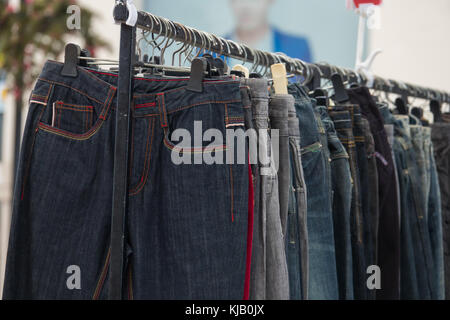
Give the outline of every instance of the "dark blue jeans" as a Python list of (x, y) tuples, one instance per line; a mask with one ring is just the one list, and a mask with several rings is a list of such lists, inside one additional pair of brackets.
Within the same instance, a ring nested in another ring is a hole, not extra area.
[(380, 105), (379, 109), (384, 118), (386, 123), (393, 123), (395, 130), (394, 152), (397, 164), (401, 195), (401, 299), (443, 299), (443, 258), (441, 216), (439, 190), (435, 174), (436, 170), (433, 159), (431, 159), (432, 150), (429, 129), (418, 126), (410, 126), (409, 116), (393, 116), (386, 105)]
[(286, 251), (289, 271), (290, 297), (291, 300), (308, 299), (309, 266), (308, 247), (307, 212), (307, 193), (302, 164), (301, 154), (299, 120), (293, 103), (288, 106), (289, 151), (291, 175), (289, 193), (288, 218), (288, 225), (286, 237)]
[(302, 159), (302, 163), (307, 191), (307, 220), (309, 251), (309, 299), (339, 299), (338, 289), (335, 252), (331, 192), (331, 178), (328, 159), (322, 143), (320, 134), (326, 134), (322, 127), (322, 133), (319, 132), (319, 128), (316, 116), (311, 100), (304, 89), (299, 84), (291, 84), (288, 92), (294, 96), (297, 115), (300, 122), (300, 131)]
[[(185, 90), (186, 79), (170, 79), (155, 76), (149, 79), (136, 79), (134, 83), (130, 141), (129, 192), (126, 226), (126, 256), (124, 292), (129, 299), (243, 299), (246, 276), (248, 205), (248, 164), (174, 164), (172, 157), (177, 141), (172, 135), (175, 129), (182, 128), (193, 134), (194, 121), (202, 121), (202, 131), (213, 127), (223, 133), (229, 128), (237, 129), (244, 126), (244, 115), (238, 81), (226, 79), (204, 81), (204, 93), (195, 93)], [(47, 62), (31, 95), (14, 195), (13, 218), (9, 245), (4, 292), (4, 299), (96, 299), (107, 298), (112, 188), (117, 75), (78, 68), (78, 77), (70, 78), (61, 76), (62, 63)], [(226, 145), (217, 143), (213, 148), (205, 148), (210, 142), (196, 143), (183, 149), (183, 155), (192, 158), (196, 155), (224, 156)], [(67, 286), (74, 266), (79, 269), (80, 289)]]
[(364, 252), (365, 247), (364, 228), (364, 221), (362, 212), (360, 190), (359, 176), (356, 145), (353, 133), (353, 125), (351, 113), (347, 110), (352, 109), (352, 105), (344, 106), (335, 107), (329, 114), (334, 123), (338, 137), (346, 149), (349, 157), (349, 163), (352, 181), (351, 196), (351, 235), (353, 271), (353, 279), (354, 299), (363, 300), (367, 299), (366, 272), (366, 264)]
[(445, 279), (444, 283), (445, 289), (445, 298), (450, 301), (450, 147), (450, 123), (445, 122), (443, 123), (433, 123), (431, 136), (433, 144), (435, 162), (437, 170), (441, 194), (442, 214), (443, 243), (444, 257), (444, 265)]
[(354, 297), (353, 282), (353, 265), (351, 235), (351, 214), (352, 192), (352, 180), (349, 160), (349, 156), (338, 137), (333, 123), (328, 114), (327, 108), (323, 106), (317, 106), (316, 109), (319, 112), (327, 134), (327, 147), (329, 151), (332, 181), (333, 203), (333, 215), (337, 271), (338, 277), (339, 299), (344, 300), (352, 300)]
[(351, 234), (351, 214), (352, 192), (352, 181), (349, 158), (348, 154), (344, 146), (339, 139), (333, 122), (328, 114), (327, 108), (323, 106), (319, 106), (315, 109), (320, 113), (323, 124), (327, 133), (328, 143), (328, 148), (330, 152), (331, 179), (332, 183), (333, 203), (334, 239), (336, 250), (336, 264), (338, 277), (339, 291), (339, 299), (344, 300), (351, 300), (354, 298), (353, 291), (353, 264)]

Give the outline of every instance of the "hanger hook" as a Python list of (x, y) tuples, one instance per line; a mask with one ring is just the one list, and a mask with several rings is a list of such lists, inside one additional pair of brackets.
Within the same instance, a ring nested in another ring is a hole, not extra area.
[(195, 32), (193, 28), (188, 28), (189, 32), (192, 32), (193, 37), (193, 41), (190, 45), (190, 50), (188, 54), (187, 54), (183, 63), (186, 63), (186, 61), (192, 61), (191, 56), (192, 53), (196, 45), (197, 41), (197, 37)]
[(205, 47), (205, 41), (203, 33), (197, 30), (197, 29), (193, 29), (198, 32), (200, 37), (201, 43), (198, 51), (195, 57), (196, 58), (198, 58), (204, 49)]
[(214, 43), (213, 43), (214, 45), (217, 41), (217, 45), (218, 45), (220, 49), (219, 50), (218, 57), (221, 57), (223, 53), (223, 45), (220, 40), (219, 37), (213, 34), (210, 35), (213, 37)]
[(165, 45), (161, 51), (161, 64), (164, 65), (165, 61), (165, 53), (166, 49), (172, 45), (175, 41), (175, 37), (172, 38), (174, 39), (170, 39), (175, 33), (175, 28), (171, 28), (176, 26), (174, 24), (173, 22), (168, 20), (167, 23), (168, 23), (167, 28), (168, 26), (168, 34), (169, 32)]
[(221, 37), (218, 38), (225, 43), (227, 47), (227, 54), (230, 55), (231, 53), (229, 42), (225, 39)]
[(250, 49), (247, 45), (243, 44), (240, 44), (245, 55), (244, 56), (244, 60), (241, 60), (242, 62), (243, 67), (248, 61), (248, 51), (250, 51)]
[(183, 25), (181, 25), (177, 23), (175, 23), (176, 27), (178, 26), (179, 27), (182, 29), (185, 37), (184, 42), (178, 42), (182, 44), (182, 45), (179, 49), (173, 52), (172, 57), (172, 61), (171, 59), (172, 65), (174, 67), (175, 59), (176, 54), (181, 52), (185, 47), (188, 42), (186, 38), (186, 31)]

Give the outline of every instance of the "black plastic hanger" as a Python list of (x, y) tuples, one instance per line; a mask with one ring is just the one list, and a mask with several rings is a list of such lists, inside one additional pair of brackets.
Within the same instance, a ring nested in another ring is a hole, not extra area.
[(187, 85), (186, 90), (197, 92), (203, 92), (203, 81), (206, 75), (210, 73), (211, 67), (207, 59), (202, 57), (194, 59), (191, 64), (191, 71), (190, 78)]
[(442, 122), (442, 116), (441, 105), (439, 101), (434, 99), (430, 101), (430, 109), (433, 114), (434, 118), (433, 120), (435, 122), (433, 123)]
[(65, 47), (64, 65), (62, 71), (61, 70), (61, 75), (69, 77), (77, 77), (78, 74), (77, 67), (80, 63), (81, 49), (78, 45), (72, 43), (68, 43)]
[(424, 115), (423, 109), (419, 107), (413, 107), (411, 110), (411, 114), (418, 118), (421, 122), (423, 126), (429, 126), (429, 122), (425, 119), (423, 115)]
[(72, 43), (68, 43), (65, 47), (64, 64), (63, 68), (61, 72), (61, 75), (69, 77), (77, 77), (78, 73), (77, 66), (86, 67), (97, 69), (99, 66), (92, 65), (88, 65), (86, 60), (79, 58), (82, 57), (91, 57), (89, 50), (85, 49), (81, 49), (81, 47), (76, 44)]
[(395, 102), (396, 108), (399, 114), (406, 115), (410, 114), (409, 113), (408, 103), (407, 96), (404, 96), (403, 94), (403, 96), (396, 99)]
[(249, 78), (255, 78), (260, 79), (258, 78), (263, 78), (263, 76), (261, 74), (257, 73), (253, 73), (255, 72), (251, 73), (250, 72)]
[(215, 59), (214, 57), (214, 65), (217, 71), (220, 76), (229, 74), (229, 68), (226, 62), (220, 58), (216, 57)]
[(231, 70), (230, 73), (231, 75), (235, 75), (241, 78), (245, 78), (245, 76), (244, 72), (237, 70)]
[(317, 97), (326, 97), (328, 96), (327, 91), (319, 88), (317, 89), (315, 89), (312, 95), (312, 97), (316, 98)]
[(411, 114), (418, 118), (418, 119), (422, 119), (423, 115), (423, 110), (421, 108), (417, 107), (413, 107), (411, 110)]
[(331, 76), (331, 80), (333, 84), (333, 87), (335, 92), (334, 96), (334, 100), (339, 103), (344, 103), (349, 101), (349, 97), (348, 95), (342, 79), (341, 75), (337, 73), (336, 73)]

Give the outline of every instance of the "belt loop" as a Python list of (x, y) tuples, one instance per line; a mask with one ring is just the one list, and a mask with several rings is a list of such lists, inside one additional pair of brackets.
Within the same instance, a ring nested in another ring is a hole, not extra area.
[(163, 128), (167, 128), (168, 127), (167, 116), (167, 112), (165, 102), (164, 93), (158, 93), (157, 96), (158, 106), (159, 110), (161, 127)]
[(108, 94), (103, 106), (102, 110), (99, 117), (100, 118), (103, 120), (106, 120), (106, 118), (109, 112), (110, 108), (115, 96), (117, 89), (116, 87), (111, 86), (108, 92)]

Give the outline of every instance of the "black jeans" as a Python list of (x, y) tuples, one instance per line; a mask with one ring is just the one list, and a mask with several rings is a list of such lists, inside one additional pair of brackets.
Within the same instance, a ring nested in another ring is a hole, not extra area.
[(377, 299), (399, 299), (400, 277), (400, 231), (398, 211), (397, 183), (395, 179), (393, 159), (391, 150), (384, 127), (383, 119), (368, 89), (363, 87), (349, 89), (348, 92), (351, 102), (359, 105), (362, 114), (369, 122), (371, 132), (374, 139), (377, 162), (379, 189), (378, 191), (380, 204), (379, 208), (380, 212), (379, 220), (378, 241), (378, 265), (382, 271), (381, 280), (381, 289), (377, 291)]

